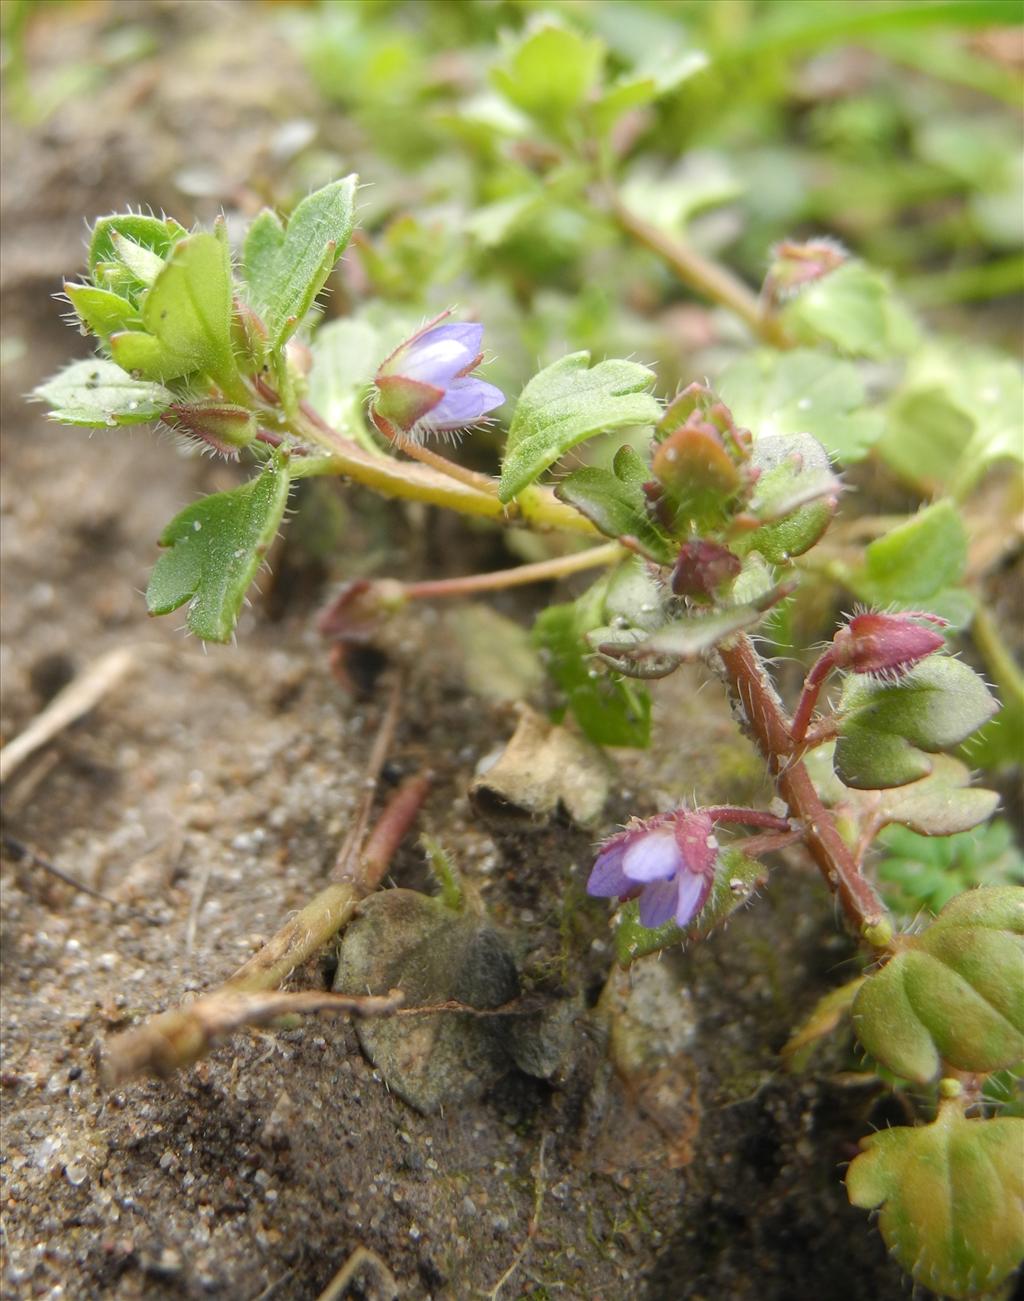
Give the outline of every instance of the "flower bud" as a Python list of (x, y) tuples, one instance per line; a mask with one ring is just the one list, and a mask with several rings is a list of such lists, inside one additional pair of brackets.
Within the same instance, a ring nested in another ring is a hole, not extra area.
[(711, 597), (723, 583), (737, 577), (742, 567), (740, 559), (726, 547), (706, 539), (693, 539), (683, 544), (678, 554), (671, 578), (672, 589), (675, 595), (691, 597)]
[(784, 241), (775, 246), (771, 265), (765, 280), (765, 291), (776, 300), (783, 300), (825, 276), (848, 260), (849, 254), (839, 242), (827, 237), (803, 242)]
[[(899, 676), (944, 645), (945, 637), (936, 629), (948, 626), (945, 620), (932, 614), (914, 611), (895, 615), (867, 612), (854, 616), (833, 638), (833, 663), (837, 667), (851, 670), (856, 673), (873, 673)], [(922, 619), (936, 626), (931, 628), (921, 626)]]
[(237, 458), (239, 449), (253, 443), (258, 431), (255, 414), (241, 406), (215, 400), (209, 400), (186, 404), (176, 404), (163, 414), (163, 420), (173, 428), (205, 443), (223, 456)]

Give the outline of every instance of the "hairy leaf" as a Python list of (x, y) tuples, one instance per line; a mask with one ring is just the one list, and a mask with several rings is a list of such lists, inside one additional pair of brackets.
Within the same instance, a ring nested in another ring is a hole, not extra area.
[(160, 384), (133, 378), (112, 361), (96, 359), (71, 363), (46, 382), (35, 389), (32, 396), (51, 405), (51, 419), (67, 424), (91, 427), (134, 425), (156, 419), (175, 402), (175, 396)]
[(267, 327), (270, 345), (278, 349), (294, 333), (323, 287), (334, 264), (347, 246), (354, 224), (354, 197), (358, 179), (354, 174), (310, 194), (293, 211), (285, 228), (269, 210), (260, 214), (249, 229), (243, 253), (244, 273), (254, 307), (260, 312)]
[(1012, 1065), (1024, 1057), (1024, 887), (983, 887), (955, 897), (922, 934), (901, 936), (899, 950), (889, 962), (866, 980), (853, 1007), (855, 1032), (869, 1053), (897, 1075), (923, 1084), (938, 1075), (943, 1061), (961, 1071), (985, 1073)]
[(152, 615), (166, 614), (189, 602), (188, 628), (206, 641), (225, 642), (231, 637), (243, 600), (279, 527), (287, 501), (289, 482), (286, 459), (276, 455), (258, 476), (238, 488), (204, 497), (180, 513), (165, 529), (158, 543), (167, 549), (156, 562), (147, 591), (147, 606)]
[(146, 379), (164, 381), (197, 373), (221, 379), (233, 376), (236, 370), (231, 341), (232, 288), (228, 249), (225, 242), (215, 234), (201, 233), (180, 240), (145, 298), (142, 313), (146, 333), (131, 331), (113, 334), (109, 345), (118, 364)]
[(607, 536), (627, 541), (657, 563), (670, 564), (677, 549), (657, 525), (648, 510), (643, 484), (649, 477), (649, 469), (640, 456), (629, 446), (623, 446), (616, 455), (612, 470), (596, 467), (585, 467), (572, 473), (557, 486), (556, 495), (589, 519)]
[(660, 407), (649, 391), (656, 377), (650, 370), (634, 362), (608, 359), (590, 368), (590, 353), (585, 351), (567, 355), (536, 375), (522, 391), (512, 420), (499, 488), (499, 498), (507, 503), (575, 445), (601, 432), (636, 425), (653, 424), (660, 416)]
[(834, 754), (836, 773), (845, 784), (859, 789), (886, 789), (917, 780), (931, 771), (931, 761), (922, 752), (935, 753), (961, 743), (994, 714), (999, 707), (983, 681), (966, 663), (943, 655), (932, 655), (896, 681), (886, 681), (852, 673), (846, 678), (839, 707), (840, 733)]
[(861, 1140), (861, 1153), (851, 1164), (846, 1181), (850, 1202), (865, 1209), (880, 1207), (879, 1227), (888, 1248), (916, 1283), (944, 1296), (963, 1299), (995, 1294), (1024, 1257), (1024, 1218), (1019, 1211), (1024, 1194), (1024, 1120), (1014, 1117), (967, 1119), (956, 1102), (945, 1102), (933, 1124), (914, 1128), (896, 1127), (881, 1131)]

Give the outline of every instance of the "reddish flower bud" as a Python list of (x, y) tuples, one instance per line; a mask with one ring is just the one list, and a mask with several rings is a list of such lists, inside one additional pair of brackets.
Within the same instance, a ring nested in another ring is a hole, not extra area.
[(257, 423), (255, 415), (244, 407), (217, 400), (205, 400), (186, 404), (176, 404), (163, 413), (163, 420), (173, 428), (203, 442), (225, 457), (237, 458), (239, 449), (251, 443), (257, 437)]
[(742, 568), (741, 560), (726, 547), (705, 539), (692, 539), (681, 546), (673, 571), (671, 582), (673, 592), (678, 596), (699, 597), (711, 597), (722, 584), (736, 577)]
[[(835, 667), (849, 669), (856, 673), (875, 673), (901, 675), (920, 661), (942, 647), (945, 639), (937, 629), (948, 626), (947, 621), (930, 613), (912, 611), (893, 615), (874, 612), (866, 612), (855, 616), (834, 635), (832, 661)], [(933, 624), (933, 628), (921, 626), (920, 620)]]
[(774, 247), (773, 260), (765, 281), (766, 293), (777, 299), (788, 298), (801, 289), (819, 280), (848, 260), (849, 255), (843, 246), (837, 241), (825, 238), (802, 242), (784, 241)]

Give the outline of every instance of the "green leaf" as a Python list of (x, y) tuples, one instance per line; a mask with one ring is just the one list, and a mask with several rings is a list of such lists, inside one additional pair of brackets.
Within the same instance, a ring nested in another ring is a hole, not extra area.
[(961, 743), (997, 711), (997, 703), (980, 677), (964, 662), (938, 654), (930, 656), (896, 681), (884, 681), (865, 675), (848, 674), (838, 709), (840, 732), (833, 757), (837, 774), (846, 785), (859, 789), (882, 789), (903, 785), (929, 774), (933, 765), (921, 751), (934, 753)]
[(175, 402), (175, 396), (159, 384), (133, 378), (112, 361), (96, 359), (71, 363), (48, 381), (34, 390), (32, 397), (50, 404), (50, 418), (67, 424), (94, 427), (141, 424), (157, 418)]
[(88, 285), (65, 283), (64, 291), (83, 325), (92, 333), (101, 337), (107, 337), (115, 332), (132, 328), (141, 328), (142, 322), (140, 312), (129, 299), (108, 290)]
[(814, 282), (789, 303), (782, 313), (783, 324), (801, 341), (811, 343), (824, 341), (832, 344), (842, 353), (882, 360), (892, 355), (911, 352), (918, 342), (918, 330), (907, 310), (893, 298), (889, 284), (885, 276), (860, 262), (851, 260)]
[(596, 467), (585, 467), (573, 472), (556, 487), (556, 497), (573, 506), (608, 537), (627, 539), (658, 564), (671, 564), (677, 547), (662, 532), (648, 512), (643, 484), (650, 476), (649, 468), (640, 456), (628, 445), (621, 448), (615, 456), (612, 470)]
[(492, 78), (497, 89), (513, 104), (556, 133), (564, 131), (574, 124), (575, 115), (599, 82), (605, 57), (605, 45), (598, 37), (585, 37), (565, 27), (546, 22), (528, 34), (512, 52), (506, 64), (493, 69)]
[(877, 445), (880, 455), (901, 477), (931, 495), (945, 490), (962, 499), (994, 463), (1024, 460), (1024, 440), (1021, 436), (1021, 412), (1024, 407), (1024, 373), (1016, 361), (995, 351), (943, 344), (931, 344), (913, 356), (903, 382), (890, 401), (886, 419), (886, 433)]
[(143, 303), (143, 322), (149, 335), (138, 332), (115, 334), (111, 339), (112, 352), (118, 363), (147, 379), (164, 381), (198, 372), (229, 383), (236, 370), (231, 343), (232, 290), (228, 248), (215, 234), (201, 233), (180, 240)]
[(673, 921), (656, 928), (643, 927), (639, 921), (639, 906), (637, 900), (630, 900), (621, 907), (614, 941), (617, 960), (623, 967), (651, 953), (686, 942), (703, 939), (737, 910), (749, 902), (755, 892), (767, 879), (767, 870), (760, 862), (743, 854), (741, 844), (725, 848), (719, 855), (712, 889), (702, 910), (686, 928), (680, 928)]
[(896, 604), (904, 606), (925, 600), (941, 590), (956, 585), (963, 575), (967, 557), (967, 536), (960, 514), (952, 502), (945, 499), (923, 510), (867, 547), (862, 568), (848, 578), (849, 587), (862, 599), (878, 606)]
[(734, 634), (758, 623), (764, 616), (764, 608), (760, 605), (738, 607), (705, 615), (694, 615), (673, 620), (630, 650), (631, 657), (642, 661), (646, 656), (671, 656), (681, 660), (693, 660)]
[(1019, 1211), (1024, 1194), (1024, 1120), (1018, 1117), (966, 1118), (956, 1101), (943, 1104), (935, 1121), (928, 1126), (888, 1128), (861, 1140), (861, 1151), (849, 1168), (845, 1184), (852, 1204), (868, 1210), (880, 1206), (879, 1227), (886, 1245), (916, 1283), (948, 1298), (964, 1299), (1000, 1295), (1000, 1286), (1019, 1265), (1024, 1254), (1024, 1218)]
[(752, 430), (756, 437), (804, 433), (812, 435), (832, 455), (847, 465), (862, 459), (881, 435), (885, 424), (879, 411), (864, 409), (866, 402), (865, 386), (855, 364), (822, 352), (799, 348), (784, 353), (763, 349), (734, 361), (721, 375), (715, 388), (739, 424)]
[(88, 264), (91, 276), (95, 277), (100, 264), (121, 262), (122, 258), (115, 237), (120, 237), (164, 260), (168, 258), (175, 244), (187, 234), (185, 228), (172, 219), (130, 213), (113, 215), (99, 219), (93, 229), (88, 252)]
[(821, 796), (825, 802), (841, 811), (844, 817), (855, 819), (860, 827), (871, 826), (876, 832), (891, 824), (899, 824), (922, 836), (939, 838), (930, 843), (943, 844), (955, 833), (968, 831), (988, 819), (999, 805), (998, 792), (970, 786), (971, 774), (967, 766), (953, 756), (938, 754), (931, 761), (931, 771), (919, 780), (880, 792), (875, 789), (863, 791), (843, 785), (833, 771), (834, 743), (816, 748), (805, 760)]
[(877, 870), (886, 903), (913, 920), (924, 908), (937, 913), (958, 894), (981, 885), (1024, 884), (1024, 856), (1016, 846), (1013, 828), (1005, 820), (996, 820), (988, 825), (956, 834), (917, 834), (906, 825), (889, 827), (880, 835), (879, 842), (887, 851)]
[(164, 259), (153, 251), (115, 230), (111, 235), (111, 241), (117, 258), (138, 282), (148, 288), (153, 285), (166, 264)]
[(360, 319), (346, 318), (333, 321), (317, 330), (312, 343), (313, 364), (308, 380), (308, 400), (328, 425), (355, 439), (369, 450), (377, 450), (377, 446), (369, 432), (363, 412), (363, 399), (379, 364), (388, 351), (382, 332), (371, 323)]
[(601, 669), (587, 639), (587, 634), (609, 622), (605, 603), (611, 579), (605, 575), (575, 602), (551, 606), (540, 614), (534, 625), (533, 636), (549, 674), (564, 696), (566, 704), (587, 737), (598, 744), (613, 746), (646, 747), (650, 738), (651, 704), (648, 692), (640, 684), (627, 680), (621, 680)]
[(260, 214), (250, 228), (244, 245), (243, 266), (253, 305), (263, 317), (271, 346), (279, 349), (296, 330), (323, 287), (332, 268), (346, 247), (354, 225), (354, 197), (358, 179), (354, 174), (310, 194), (293, 210), (285, 229), (270, 211)]
[(701, 50), (693, 49), (666, 56), (661, 50), (649, 62), (649, 66), (638, 67), (625, 74), (603, 92), (588, 109), (598, 131), (607, 132), (625, 112), (651, 103), (672, 93), (687, 80), (708, 66), (709, 56)]
[(150, 614), (165, 615), (189, 601), (188, 628), (206, 641), (227, 642), (231, 636), (243, 601), (281, 522), (288, 497), (289, 481), (286, 459), (276, 454), (261, 473), (241, 487), (202, 498), (175, 517), (160, 537), (159, 544), (167, 549), (156, 562), (147, 591), (147, 604)]
[(653, 424), (660, 416), (660, 406), (649, 391), (656, 378), (653, 372), (635, 362), (608, 359), (590, 368), (590, 352), (583, 351), (565, 356), (536, 375), (522, 391), (512, 420), (499, 488), (500, 501), (507, 503), (575, 445), (601, 432), (630, 426)]
[(868, 977), (854, 1004), (853, 1019), (858, 1038), (869, 1053), (898, 1076), (923, 1084), (937, 1076), (944, 1062), (958, 1070), (983, 1073), (1010, 1066), (1024, 1058), (1024, 981), (1020, 980), (1024, 956), (1024, 887), (985, 887), (957, 895), (922, 934), (900, 936), (898, 951), (885, 966)]
[(748, 514), (765, 521), (762, 527), (739, 535), (733, 542), (734, 549), (741, 554), (756, 551), (772, 564), (786, 564), (792, 557), (802, 555), (818, 541), (833, 518), (840, 488), (825, 450), (810, 434), (759, 437), (754, 446), (752, 465), (760, 473), (754, 495), (747, 507)]

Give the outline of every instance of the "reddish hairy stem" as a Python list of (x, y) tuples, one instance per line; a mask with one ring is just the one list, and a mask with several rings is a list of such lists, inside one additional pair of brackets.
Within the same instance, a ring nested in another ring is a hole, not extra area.
[(794, 744), (799, 745), (805, 738), (810, 721), (824, 682), (831, 672), (835, 663), (835, 648), (830, 646), (817, 660), (806, 676), (796, 710), (793, 716), (790, 732)]
[(886, 910), (879, 896), (862, 874), (857, 859), (839, 833), (832, 815), (824, 806), (803, 763), (795, 758), (789, 720), (750, 638), (742, 634), (718, 649), (730, 690), (744, 711), (747, 730), (767, 761), (778, 789), (792, 816), (802, 821), (806, 846), (832, 890), (838, 895), (846, 914), (858, 934), (866, 938), (865, 932), (886, 920)]
[(794, 829), (788, 819), (764, 811), (735, 806), (713, 806), (703, 810), (716, 822), (734, 823), (761, 827), (781, 832), (789, 832)]

